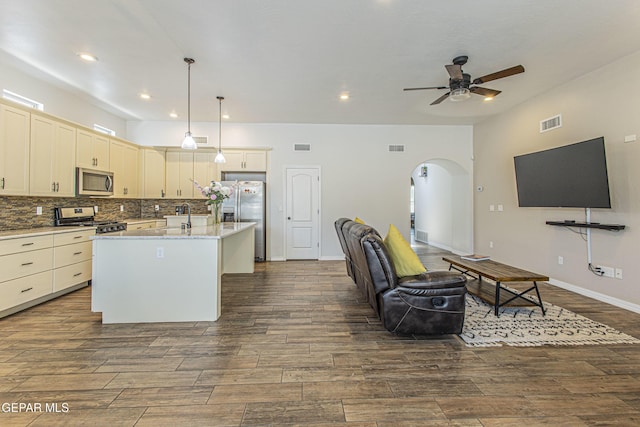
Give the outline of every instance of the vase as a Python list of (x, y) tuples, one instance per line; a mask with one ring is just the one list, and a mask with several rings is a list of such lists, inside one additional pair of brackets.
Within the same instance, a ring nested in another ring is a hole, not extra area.
[(211, 205), (212, 209), (211, 209), (213, 224), (215, 225), (220, 224), (222, 221), (222, 208), (221, 203), (214, 203)]

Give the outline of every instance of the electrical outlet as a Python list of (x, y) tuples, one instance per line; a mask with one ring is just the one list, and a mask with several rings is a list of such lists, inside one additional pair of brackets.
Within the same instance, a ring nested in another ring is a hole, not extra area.
[(491, 241), (489, 243), (489, 248), (493, 248), (494, 247), (494, 243), (495, 242)]
[(563, 265), (564, 264), (564, 260), (563, 256), (558, 256), (558, 263), (559, 265)]
[(489, 211), (495, 211), (495, 205), (491, 204), (490, 206), (489, 204)]
[(36, 215), (42, 215), (42, 208), (41, 206), (37, 206), (36, 209)]
[(156, 250), (156, 258), (164, 258), (164, 248), (162, 247), (157, 247)]
[(124, 212), (124, 205), (120, 205), (120, 212)]
[(615, 271), (613, 267), (610, 267), (598, 265), (596, 268), (597, 269), (601, 272), (602, 272), (602, 276), (611, 278), (615, 277)]
[(154, 208), (154, 209), (156, 212), (159, 211), (159, 205), (155, 205)]
[(619, 279), (623, 279), (623, 275), (622, 270), (621, 268), (616, 268), (615, 271), (615, 278)]
[(498, 211), (500, 212), (504, 211), (504, 208), (502, 204), (498, 204)]
[(94, 207), (94, 213), (98, 213), (98, 207), (96, 204)]

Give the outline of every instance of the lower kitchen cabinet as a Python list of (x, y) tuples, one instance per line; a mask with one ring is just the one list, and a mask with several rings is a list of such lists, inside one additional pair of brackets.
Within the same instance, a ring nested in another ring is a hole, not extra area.
[(63, 232), (55, 231), (48, 233), (35, 230), (33, 236), (21, 231), (14, 236), (0, 238), (0, 318), (48, 300), (86, 285), (91, 278), (92, 256), (92, 243), (89, 238), (96, 233), (93, 228), (78, 231), (67, 230)]

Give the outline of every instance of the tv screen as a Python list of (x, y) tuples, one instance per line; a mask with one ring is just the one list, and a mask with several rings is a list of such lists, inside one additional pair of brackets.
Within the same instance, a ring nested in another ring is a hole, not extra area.
[(520, 207), (560, 207), (583, 208), (611, 208), (605, 152), (604, 137), (594, 139), (565, 146), (524, 155), (514, 157), (518, 201)]

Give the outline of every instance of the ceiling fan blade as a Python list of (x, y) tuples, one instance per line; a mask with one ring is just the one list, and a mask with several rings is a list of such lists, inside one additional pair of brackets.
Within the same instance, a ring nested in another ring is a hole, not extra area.
[(438, 89), (448, 89), (448, 87), (444, 86), (439, 86), (437, 87), (427, 87), (409, 88), (405, 88), (402, 90), (407, 91), (419, 90)]
[(449, 97), (450, 92), (448, 92), (437, 99), (430, 104), (431, 105), (436, 105), (440, 103), (444, 100)]
[(483, 96), (492, 98), (496, 96), (501, 93), (501, 92), (502, 91), (474, 86), (469, 88), (470, 92)]
[(449, 65), (445, 65), (445, 66), (452, 80), (463, 80), (463, 75), (461, 67), (461, 65), (457, 64), (451, 64)]
[(522, 65), (519, 65), (506, 69), (493, 73), (477, 78), (473, 80), (472, 84), (479, 84), (498, 79), (521, 73), (525, 71), (524, 67)]

